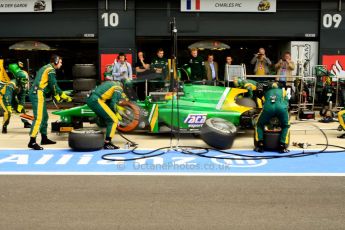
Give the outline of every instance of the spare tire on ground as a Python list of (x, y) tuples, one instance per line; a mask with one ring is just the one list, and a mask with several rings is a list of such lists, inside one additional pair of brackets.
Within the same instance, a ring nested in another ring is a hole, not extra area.
[(102, 131), (96, 130), (81, 129), (77, 129), (71, 131), (68, 139), (69, 147), (76, 151), (93, 151), (102, 149), (104, 144), (104, 135)]
[(94, 89), (96, 85), (96, 79), (93, 79), (81, 78), (79, 79), (75, 79), (73, 82), (73, 87), (74, 91), (89, 91)]
[(235, 125), (228, 121), (220, 118), (211, 118), (206, 120), (206, 121), (202, 127), (200, 133), (201, 139), (207, 143), (209, 145), (217, 149), (227, 149), (231, 148), (235, 138), (237, 130), (235, 126)]
[(96, 69), (94, 64), (75, 64), (72, 68), (72, 73), (75, 79), (76, 78), (93, 78), (97, 75), (96, 73)]

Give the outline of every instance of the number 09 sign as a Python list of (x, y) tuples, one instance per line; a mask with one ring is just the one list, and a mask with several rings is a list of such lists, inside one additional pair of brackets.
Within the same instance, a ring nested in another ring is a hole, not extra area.
[(321, 20), (322, 24), (322, 27), (325, 29), (335, 29), (339, 28), (339, 27), (342, 23), (342, 19), (343, 19), (342, 15), (338, 13), (324, 13)]

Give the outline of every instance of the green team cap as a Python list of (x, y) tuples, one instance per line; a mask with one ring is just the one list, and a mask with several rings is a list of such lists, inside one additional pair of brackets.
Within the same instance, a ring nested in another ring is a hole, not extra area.
[(15, 74), (19, 71), (21, 70), (18, 65), (17, 63), (11, 63), (13, 64), (9, 64), (8, 70), (14, 74)]

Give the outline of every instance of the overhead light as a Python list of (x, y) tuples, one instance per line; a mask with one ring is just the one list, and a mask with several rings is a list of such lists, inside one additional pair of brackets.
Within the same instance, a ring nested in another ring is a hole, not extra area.
[(194, 43), (187, 47), (190, 49), (192, 49), (196, 48), (200, 50), (208, 49), (213, 50), (219, 50), (230, 49), (230, 46), (224, 43), (218, 41), (210, 40), (204, 40), (206, 41), (201, 41)]

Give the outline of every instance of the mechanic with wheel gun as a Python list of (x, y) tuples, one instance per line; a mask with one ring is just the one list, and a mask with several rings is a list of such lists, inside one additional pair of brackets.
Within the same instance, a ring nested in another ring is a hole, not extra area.
[(56, 70), (61, 68), (62, 64), (62, 58), (57, 55), (52, 55), (50, 59), (50, 63), (40, 68), (30, 89), (29, 93), (29, 97), (32, 103), (32, 107), (34, 115), (34, 120), (30, 132), (30, 142), (28, 143), (28, 147), (37, 150), (44, 150), (41, 146), (36, 143), (36, 138), (39, 131), (42, 137), (41, 141), (41, 145), (55, 144), (57, 143), (47, 138), (48, 116), (46, 105), (46, 97), (53, 96), (57, 102), (61, 102), (64, 100), (68, 102), (72, 102), (72, 98), (67, 95), (61, 90), (57, 84), (56, 77)]
[[(20, 113), (25, 113), (24, 103), (25, 105), (25, 99), (27, 92), (26, 86), (28, 82), (28, 76), (27, 71), (21, 70), (19, 66), (23, 67), (23, 64), (20, 62), (14, 63), (9, 64), (8, 68), (9, 72), (13, 74), (14, 78), (9, 82), (5, 84), (0, 84), (0, 105), (4, 111), (4, 115), (2, 131), (3, 135), (7, 133), (7, 127), (10, 121), (10, 118), (13, 111)], [(24, 124), (24, 128), (31, 128), (31, 124), (28, 121), (21, 119)]]
[(90, 95), (87, 100), (87, 104), (91, 110), (95, 112), (96, 115), (104, 120), (106, 124), (106, 135), (104, 145), (104, 149), (118, 149), (119, 147), (113, 144), (111, 141), (115, 134), (118, 123), (122, 119), (121, 115), (117, 112), (118, 110), (118, 104), (121, 105), (121, 101), (128, 99), (125, 93), (123, 93), (123, 89), (122, 84), (118, 81), (106, 81), (100, 85), (95, 88)]
[(272, 84), (269, 90), (265, 92), (263, 109), (259, 116), (258, 120), (255, 126), (255, 140), (257, 141), (257, 145), (254, 149), (254, 151), (259, 152), (264, 152), (264, 145), (263, 141), (264, 135), (264, 129), (265, 125), (269, 123), (270, 119), (273, 117), (277, 117), (280, 122), (282, 131), (281, 132), (279, 147), (278, 151), (281, 153), (286, 153), (290, 151), (287, 148), (289, 141), (289, 127), (290, 129), (288, 106), (288, 101), (285, 90), (279, 88), (277, 83), (272, 83)]

